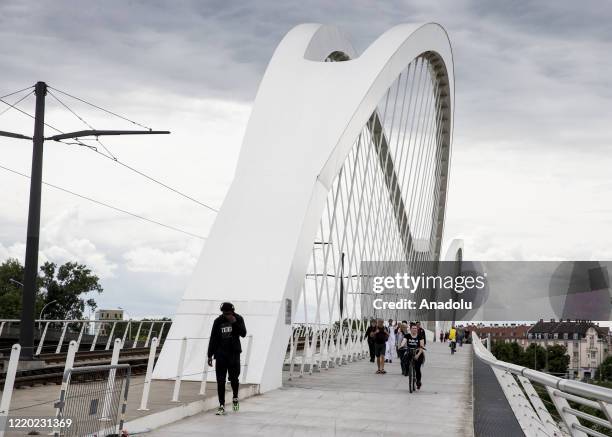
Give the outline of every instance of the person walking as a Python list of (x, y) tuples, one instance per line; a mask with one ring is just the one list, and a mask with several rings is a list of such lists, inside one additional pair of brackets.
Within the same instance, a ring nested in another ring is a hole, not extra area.
[(424, 328), (421, 327), (421, 322), (419, 321), (416, 322), (417, 331), (419, 338), (419, 339), (423, 340), (423, 345), (426, 345), (426, 333), (424, 329)]
[(232, 388), (233, 396), (232, 402), (234, 411), (239, 411), (239, 401), (238, 397), (239, 389), (240, 361), (240, 355), (242, 351), (240, 341), (240, 337), (246, 337), (246, 329), (244, 319), (234, 311), (234, 305), (228, 302), (224, 302), (219, 309), (223, 313), (215, 319), (212, 326), (207, 354), (208, 356), (208, 365), (213, 367), (213, 357), (215, 360), (215, 366), (219, 404), (216, 415), (225, 415), (225, 392), (226, 376), (229, 376), (229, 380)]
[[(422, 377), (421, 368), (424, 358), (424, 345), (423, 341), (418, 334), (418, 329), (415, 323), (411, 323), (409, 334), (406, 337), (406, 344), (407, 348), (405, 356), (413, 358), (416, 380), (416, 386), (417, 390), (420, 390), (422, 383)], [(407, 368), (408, 363), (406, 363)]]
[(365, 334), (367, 339), (369, 350), (370, 358), (370, 362), (374, 363), (375, 359), (375, 347), (374, 338), (372, 334), (376, 328), (376, 320), (374, 319), (370, 319), (370, 324), (367, 329)]
[(398, 321), (395, 327), (395, 344), (396, 356), (400, 359), (399, 347), (402, 341), (404, 335), (402, 331), (402, 326), (404, 325), (408, 326), (406, 321), (398, 322), (400, 321)]
[(408, 327), (407, 323), (402, 322), (400, 325), (400, 331), (398, 337), (400, 340), (398, 346), (398, 358), (400, 361), (402, 375), (407, 376), (407, 368), (405, 358), (405, 354), (407, 350), (407, 343), (406, 338), (408, 334)]
[(393, 351), (394, 352), (396, 348), (395, 339), (395, 330), (394, 321), (391, 319), (389, 319), (388, 324), (388, 329), (389, 335), (387, 339), (386, 349), (385, 356), (385, 362), (392, 363), (394, 355)]
[(444, 333), (441, 329), (439, 336), (440, 340), (440, 343), (444, 343)]
[(465, 333), (463, 326), (459, 326), (457, 329), (457, 341), (460, 347), (462, 347), (464, 339)]
[[(426, 333), (425, 329), (421, 327), (421, 321), (416, 321), (415, 325), (417, 329), (417, 335), (422, 344), (424, 348), (426, 344)], [(425, 362), (425, 355), (423, 350), (421, 356), (420, 361), (420, 366), (423, 366)]]
[(384, 370), (385, 356), (386, 345), (389, 335), (389, 333), (387, 329), (384, 325), (383, 319), (378, 319), (377, 322), (376, 329), (370, 334), (374, 340), (376, 362), (378, 367), (377, 374), (384, 374), (387, 372)]

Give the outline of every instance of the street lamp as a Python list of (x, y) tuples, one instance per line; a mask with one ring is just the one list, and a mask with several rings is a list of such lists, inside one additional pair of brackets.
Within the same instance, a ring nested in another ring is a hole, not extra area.
[(127, 311), (123, 308), (119, 306), (117, 308), (123, 311), (128, 317), (128, 322), (127, 326), (129, 339), (131, 339), (131, 322), (130, 324), (131, 317)]
[(39, 318), (39, 331), (41, 328), (41, 324), (42, 316), (44, 312), (44, 311), (47, 307), (48, 306), (59, 301), (55, 300), (53, 300), (44, 305), (40, 313)]

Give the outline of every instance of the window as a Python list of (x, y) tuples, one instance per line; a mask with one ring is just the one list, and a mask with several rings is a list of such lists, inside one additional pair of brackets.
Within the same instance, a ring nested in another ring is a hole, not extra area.
[(573, 335), (573, 339), (576, 340), (580, 339), (579, 338), (579, 334), (578, 333), (574, 333)]
[(563, 336), (563, 338), (567, 340), (568, 338), (568, 333), (564, 333)]

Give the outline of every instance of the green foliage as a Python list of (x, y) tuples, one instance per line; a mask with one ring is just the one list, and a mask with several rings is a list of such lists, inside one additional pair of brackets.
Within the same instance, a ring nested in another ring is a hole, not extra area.
[(513, 342), (509, 343), (503, 342), (492, 342), (492, 352), (494, 356), (500, 360), (512, 363), (521, 363), (521, 358), (523, 353), (521, 348), (518, 344)]
[(596, 372), (595, 379), (599, 380), (612, 381), (612, 356), (609, 356), (601, 363)]
[(561, 345), (555, 345), (547, 347), (548, 357), (547, 361), (548, 367), (548, 372), (555, 374), (562, 377), (567, 374), (570, 358), (566, 353), (566, 348)]
[(498, 341), (492, 343), (492, 353), (497, 359), (537, 370), (543, 370), (551, 373), (565, 375), (567, 372), (570, 358), (566, 353), (565, 347), (558, 345), (549, 346), (545, 348), (534, 343), (530, 344), (524, 351), (518, 343), (512, 342), (507, 343)]
[[(81, 319), (84, 311), (87, 306), (93, 310), (97, 307), (94, 299), (83, 300), (80, 295), (93, 291), (100, 293), (104, 290), (99, 283), (99, 278), (95, 275), (84, 265), (73, 262), (65, 263), (58, 268), (56, 264), (47, 262), (40, 267), (38, 279), (38, 289), (36, 301), (36, 317), (45, 305), (50, 302), (56, 301), (45, 309), (44, 318), (53, 319)], [(17, 259), (9, 259), (0, 265), (0, 318), (20, 319), (21, 315), (21, 305), (22, 287), (10, 281), (12, 279), (23, 283), (24, 268)]]
[(9, 259), (0, 265), (0, 318), (20, 319), (21, 297), (21, 286), (16, 283), (11, 282), (11, 280), (21, 282), (23, 281), (24, 269), (17, 259)]
[(47, 262), (41, 268), (42, 275), (41, 280), (42, 285), (46, 290), (46, 302), (57, 300), (55, 304), (49, 306), (45, 313), (45, 318), (58, 319), (81, 319), (86, 305), (93, 311), (97, 306), (94, 299), (89, 299), (86, 301), (80, 297), (81, 294), (93, 291), (102, 292), (103, 288), (99, 283), (99, 279), (96, 275), (92, 274), (91, 270), (84, 265), (73, 262), (66, 263), (57, 268), (56, 264)]
[(534, 343), (532, 343), (525, 349), (520, 363), (517, 364), (537, 370), (544, 370), (546, 363), (546, 349), (543, 347)]

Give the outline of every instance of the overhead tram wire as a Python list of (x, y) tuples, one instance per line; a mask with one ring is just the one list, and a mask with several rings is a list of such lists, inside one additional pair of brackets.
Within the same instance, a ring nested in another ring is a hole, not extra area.
[(33, 89), (32, 91), (31, 91), (20, 98), (17, 101), (10, 105), (1, 112), (0, 111), (0, 116), (1, 116), (5, 113), (14, 108), (23, 101), (34, 93)]
[(58, 140), (58, 142), (68, 145), (76, 145), (84, 147), (93, 151), (103, 157), (110, 160), (115, 163), (122, 166), (135, 173), (167, 189), (183, 197), (208, 209), (213, 212), (218, 213), (218, 209), (212, 207), (176, 189), (169, 186), (164, 183), (117, 159), (115, 159), (101, 152), (95, 147), (84, 143), (78, 139), (73, 142), (67, 142), (63, 140)]
[[(186, 194), (179, 191), (127, 164), (119, 160), (100, 140), (96, 138), (95, 141), (99, 143), (108, 153), (108, 155), (101, 152), (96, 148), (90, 145), (83, 143), (81, 139), (76, 139), (75, 142), (70, 142), (58, 141), (66, 144), (73, 144), (85, 147), (106, 158), (111, 160), (116, 163), (165, 188), (214, 212), (218, 212), (218, 210)], [(78, 100), (116, 116), (146, 129), (151, 130), (151, 128), (110, 111), (88, 102), (61, 91), (53, 87), (52, 89), (70, 97)], [(78, 114), (57, 96), (49, 91), (49, 94), (70, 112), (87, 126), (91, 129), (94, 129), (83, 117)]]
[[(3, 101), (3, 97), (0, 97), (0, 102), (1, 102), (10, 107), (9, 109), (13, 109), (32, 119), (35, 119), (35, 117), (29, 113), (17, 107), (13, 104), (9, 103), (4, 100)], [(44, 124), (47, 128), (48, 127), (61, 134), (66, 132), (64, 132), (57, 128), (45, 122)]]
[[(87, 122), (84, 118), (79, 115), (60, 99), (53, 93), (48, 89), (48, 94), (50, 95), (61, 105), (87, 126), (90, 130), (96, 130), (92, 125)], [(118, 159), (96, 136), (95, 141), (102, 146), (107, 153), (113, 158), (116, 162)]]
[[(66, 142), (62, 140), (55, 141), (68, 145), (78, 145), (89, 149), (108, 159), (149, 180), (161, 186), (166, 189), (171, 191), (217, 214), (219, 210), (174, 188), (119, 160), (97, 139), (94, 139), (104, 147), (111, 156), (105, 154), (99, 151), (96, 147), (83, 143), (81, 139), (76, 139), (75, 142)], [(131, 120), (127, 118), (71, 95), (55, 88), (49, 87), (54, 90), (106, 112), (148, 130), (152, 130), (151, 128)], [(0, 102), (5, 104), (30, 118), (35, 119), (35, 117), (27, 112), (3, 100), (4, 96), (0, 100)], [(56, 127), (45, 122), (46, 126), (61, 134), (66, 133)], [(73, 114), (87, 124), (82, 117), (81, 117), (72, 110), (70, 110)], [(7, 95), (7, 96), (14, 95), (29, 88), (24, 89)], [(52, 96), (57, 100), (57, 96)], [(68, 106), (64, 104), (62, 106)]]
[[(89, 149), (108, 159), (110, 159), (116, 163), (130, 170), (151, 181), (160, 185), (169, 190), (214, 212), (218, 212), (218, 210), (200, 201), (177, 190), (150, 176), (121, 161), (97, 138), (94, 140), (103, 147), (107, 151), (108, 155), (100, 152), (98, 149), (90, 145), (83, 143), (81, 139), (77, 139), (73, 142), (57, 141), (66, 144), (72, 144), (81, 146)], [(57, 96), (50, 91), (48, 93), (65, 108), (92, 130), (95, 130), (95, 128)], [(117, 115), (109, 111), (89, 103), (63, 92), (62, 93), (83, 102), (122, 118), (147, 129), (151, 130), (150, 128), (132, 121), (122, 116)], [(62, 91), (52, 88), (56, 91), (60, 92)]]
[[(206, 239), (207, 237), (192, 233), (184, 230), (140, 215), (114, 206), (81, 194), (72, 191), (56, 185), (42, 181), (43, 184), (74, 196), (108, 208), (131, 216), (163, 227), (172, 230), (200, 239)], [(30, 176), (13, 169), (0, 165), (0, 169), (4, 170), (29, 179)]]
[(48, 87), (66, 96), (86, 104), (102, 111), (131, 123), (138, 126), (148, 130), (153, 130), (149, 127), (134, 121), (126, 117), (109, 110), (101, 107), (85, 100), (70, 94), (66, 92), (50, 86)]
[(0, 95), (0, 99), (5, 99), (3, 98), (9, 97), (13, 95), (18, 94), (29, 89), (33, 89), (34, 88), (34, 84), (30, 86), (17, 91), (12, 92), (8, 94), (1, 96)]

